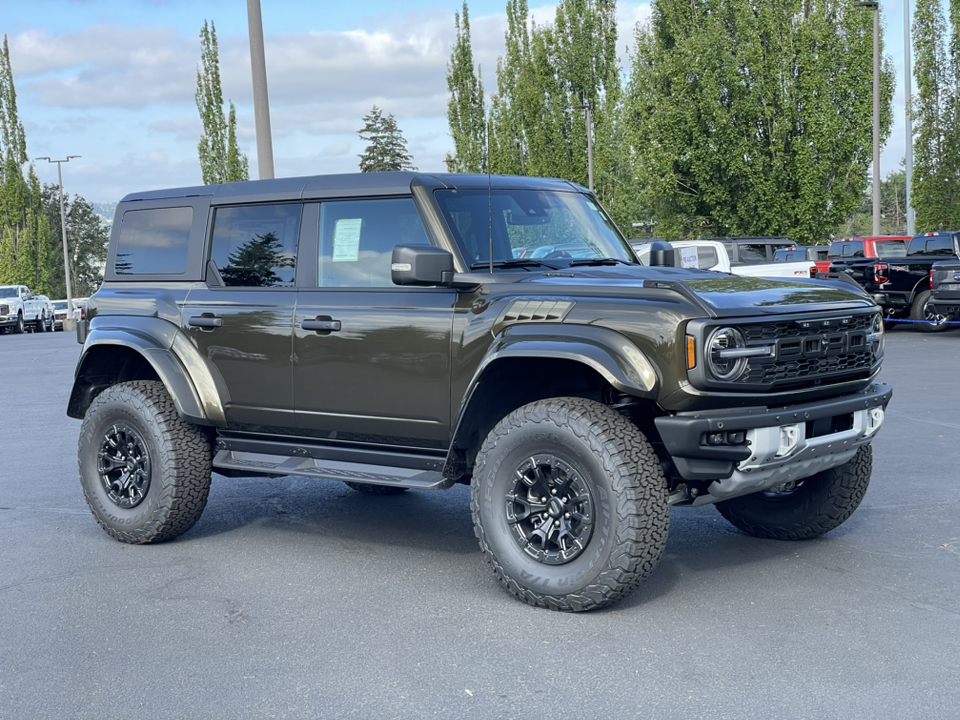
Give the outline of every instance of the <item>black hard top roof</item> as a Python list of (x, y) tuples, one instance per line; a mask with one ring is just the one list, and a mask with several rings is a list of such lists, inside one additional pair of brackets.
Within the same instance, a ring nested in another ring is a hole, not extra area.
[(511, 176), (424, 173), (416, 172), (385, 172), (381, 173), (357, 173), (272, 179), (148, 191), (128, 194), (120, 202), (129, 202), (196, 197), (210, 197), (213, 205), (249, 202), (263, 202), (304, 199), (363, 197), (374, 195), (409, 195), (414, 185), (437, 188), (452, 187), (464, 189), (482, 189), (489, 185), (495, 188), (528, 189), (571, 191), (586, 191), (582, 187), (564, 180)]

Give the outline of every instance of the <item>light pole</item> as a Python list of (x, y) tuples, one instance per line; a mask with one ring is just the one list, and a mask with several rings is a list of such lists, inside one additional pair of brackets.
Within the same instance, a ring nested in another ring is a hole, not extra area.
[(62, 242), (64, 262), (67, 306), (67, 314), (64, 320), (64, 331), (75, 329), (75, 322), (73, 314), (73, 303), (71, 285), (71, 279), (66, 227), (62, 171), (62, 164), (82, 156), (70, 155), (63, 160), (53, 160), (49, 157), (39, 157), (34, 159), (38, 161), (44, 160), (58, 165), (59, 194), (62, 234)]
[(261, 10), (259, 0), (247, 0), (253, 90), (258, 159), (259, 179), (275, 178), (266, 72)]
[(907, 235), (915, 235), (915, 211), (912, 205), (911, 195), (912, 189), (913, 161), (912, 146), (913, 139), (912, 122), (910, 109), (912, 89), (911, 53), (912, 55), (911, 40), (910, 15), (909, 0), (904, 0), (904, 39), (906, 114), (906, 145), (905, 152), (906, 176)]
[(880, 100), (879, 96), (880, 88), (879, 26), (879, 2), (855, 2), (854, 7), (873, 9), (873, 167), (873, 235), (880, 235)]

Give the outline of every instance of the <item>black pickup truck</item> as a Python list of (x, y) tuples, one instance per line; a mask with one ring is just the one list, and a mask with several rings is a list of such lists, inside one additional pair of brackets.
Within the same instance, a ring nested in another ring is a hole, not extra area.
[(931, 271), (935, 263), (946, 260), (960, 261), (958, 241), (960, 232), (939, 231), (915, 236), (909, 242), (905, 256), (893, 258), (880, 258), (846, 257), (834, 259), (831, 265), (831, 272), (844, 272), (859, 283), (883, 309), (887, 317), (917, 320), (916, 328), (927, 332), (943, 330), (947, 327), (942, 314), (935, 312), (930, 303), (931, 297), (930, 285)]
[(940, 261), (933, 265), (930, 274), (930, 299), (927, 305), (929, 312), (941, 323), (960, 317), (960, 261)]

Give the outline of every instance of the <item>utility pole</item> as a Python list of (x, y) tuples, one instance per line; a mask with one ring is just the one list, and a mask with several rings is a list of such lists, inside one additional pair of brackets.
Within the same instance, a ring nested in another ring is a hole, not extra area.
[(64, 196), (62, 174), (62, 164), (81, 157), (77, 155), (68, 155), (64, 160), (53, 160), (49, 157), (39, 157), (34, 160), (44, 160), (58, 164), (59, 196), (62, 232), (62, 242), (65, 276), (67, 307), (67, 314), (64, 320), (64, 331), (76, 330), (71, 284), (71, 279), (69, 257), (66, 227)]
[(260, 179), (275, 178), (265, 60), (265, 57), (260, 0), (247, 0), (251, 63), (257, 144), (258, 170)]
[(880, 141), (880, 68), (879, 45), (879, 2), (855, 2), (854, 7), (873, 9), (873, 150), (873, 235), (880, 235)]

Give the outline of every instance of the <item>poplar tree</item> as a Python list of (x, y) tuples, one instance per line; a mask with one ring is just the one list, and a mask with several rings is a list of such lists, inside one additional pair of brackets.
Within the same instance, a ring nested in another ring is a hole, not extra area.
[(249, 164), (247, 156), (239, 150), (236, 133), (236, 108), (230, 101), (228, 114), (224, 115), (219, 63), (218, 45), (214, 22), (205, 22), (200, 34), (201, 44), (201, 62), (198, 68), (195, 99), (203, 126), (203, 131), (198, 146), (198, 153), (204, 185), (249, 180)]
[[(638, 28), (629, 89), (633, 145), (637, 151), (637, 170), (659, 222), (658, 233), (668, 238), (701, 235), (786, 235), (807, 245), (822, 241), (860, 205), (872, 156), (872, 14), (841, 0), (781, 0), (759, 3), (748, 0), (654, 0), (652, 19)], [(886, 61), (881, 78), (881, 139), (890, 133), (893, 71)]]
[(370, 113), (363, 118), (365, 125), (357, 134), (368, 144), (363, 154), (359, 155), (361, 172), (375, 172), (413, 170), (412, 159), (406, 148), (406, 142), (392, 114), (383, 115), (383, 111), (374, 105)]
[(960, 2), (951, 0), (949, 26), (952, 41), (947, 45), (948, 22), (943, 13), (941, 0), (917, 0), (913, 29), (916, 93), (911, 100), (911, 115), (914, 133), (914, 168), (911, 200), (916, 212), (917, 232), (926, 232), (941, 229), (948, 230), (960, 226), (960, 114), (958, 86), (960, 82), (960, 52), (957, 34), (960, 24)]
[(451, 95), (448, 105), (447, 117), (454, 143), (455, 153), (447, 161), (453, 171), (468, 173), (481, 173), (486, 171), (486, 115), (482, 79), (479, 69), (475, 71), (472, 51), (468, 7), (465, 1), (462, 8), (462, 23), (460, 14), (455, 14), (456, 41), (447, 68), (447, 85)]

